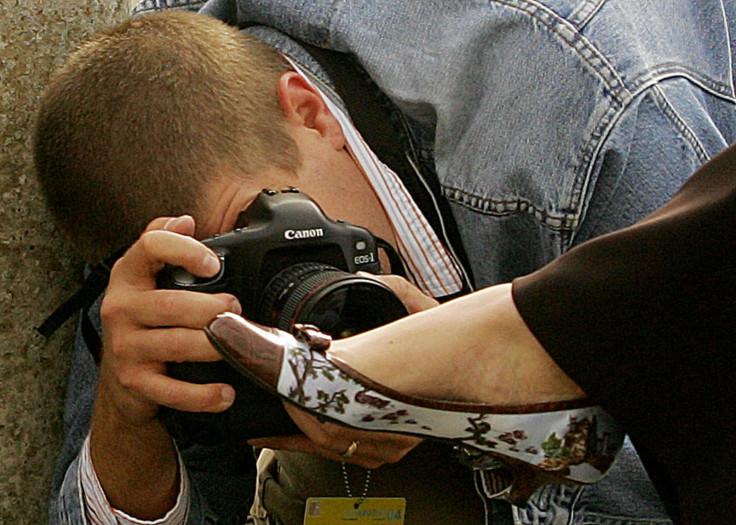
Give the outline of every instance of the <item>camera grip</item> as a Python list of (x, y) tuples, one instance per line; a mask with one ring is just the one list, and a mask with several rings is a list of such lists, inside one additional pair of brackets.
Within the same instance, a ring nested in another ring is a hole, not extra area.
[(213, 363), (170, 363), (169, 368), (169, 375), (180, 380), (196, 383), (228, 383), (237, 391), (235, 401), (229, 409), (221, 413), (185, 412), (163, 407), (160, 412), (160, 418), (174, 438), (209, 445), (225, 443), (237, 443), (244, 444), (247, 439), (300, 434), (301, 431), (288, 415), (280, 399), (257, 386), (246, 378), (225, 362)]

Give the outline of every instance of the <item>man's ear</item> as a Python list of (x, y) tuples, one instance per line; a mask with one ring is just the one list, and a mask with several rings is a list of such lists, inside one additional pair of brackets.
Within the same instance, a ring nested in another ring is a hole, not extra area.
[(280, 78), (278, 86), (278, 97), (280, 105), (288, 122), (316, 131), (336, 149), (342, 149), (346, 142), (340, 124), (332, 114), (326, 105), (321, 95), (300, 75), (294, 71), (290, 71), (283, 74)]

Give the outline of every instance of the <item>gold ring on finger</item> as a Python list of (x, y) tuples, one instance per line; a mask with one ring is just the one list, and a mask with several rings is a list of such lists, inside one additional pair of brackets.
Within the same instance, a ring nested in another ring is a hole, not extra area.
[(351, 443), (345, 452), (339, 455), (344, 459), (349, 459), (354, 455), (357, 450), (359, 445), (359, 441), (352, 441)]

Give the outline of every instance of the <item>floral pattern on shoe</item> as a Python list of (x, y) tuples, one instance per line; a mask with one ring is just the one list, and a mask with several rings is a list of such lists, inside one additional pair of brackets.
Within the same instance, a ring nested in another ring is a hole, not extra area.
[(326, 417), (360, 429), (395, 432), (444, 439), (494, 455), (519, 460), (574, 482), (591, 483), (600, 479), (610, 467), (623, 443), (624, 432), (600, 406), (576, 406), (559, 410), (524, 413), (509, 413), (507, 408), (472, 404), (450, 403), (452, 410), (431, 407), (433, 401), (417, 397), (412, 403), (400, 401), (380, 390), (385, 390), (377, 385), (365, 385), (323, 354), (298, 345), (286, 347), (277, 387), (279, 393), (296, 404)]

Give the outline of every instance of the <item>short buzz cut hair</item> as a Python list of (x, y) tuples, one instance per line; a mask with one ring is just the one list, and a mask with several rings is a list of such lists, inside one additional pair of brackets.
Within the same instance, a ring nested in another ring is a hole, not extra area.
[(53, 75), (41, 101), (34, 142), (36, 167), (42, 190), (56, 219), (87, 260), (94, 261), (133, 242), (154, 217), (197, 213), (206, 186), (222, 166), (253, 176), (267, 165), (294, 172), (300, 163), (297, 146), (286, 130), (286, 122), (277, 97), (279, 77), (291, 68), (275, 49), (211, 17), (184, 11), (169, 11), (132, 19), (95, 35), (70, 56), (66, 63)]

